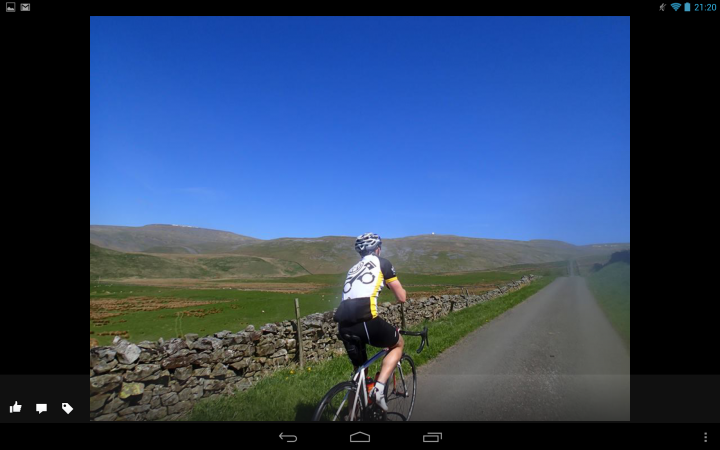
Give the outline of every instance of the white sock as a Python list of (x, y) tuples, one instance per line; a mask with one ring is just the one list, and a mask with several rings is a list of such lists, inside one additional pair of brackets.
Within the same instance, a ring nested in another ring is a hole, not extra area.
[(376, 382), (375, 385), (375, 389), (377, 389), (381, 396), (384, 396), (385, 385), (384, 384), (380, 382)]

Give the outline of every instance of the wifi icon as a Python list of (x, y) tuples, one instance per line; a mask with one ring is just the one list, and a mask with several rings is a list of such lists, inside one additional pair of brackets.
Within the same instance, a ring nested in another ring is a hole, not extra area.
[(675, 3), (671, 4), (671, 5), (676, 12), (681, 6), (681, 4), (679, 3)]

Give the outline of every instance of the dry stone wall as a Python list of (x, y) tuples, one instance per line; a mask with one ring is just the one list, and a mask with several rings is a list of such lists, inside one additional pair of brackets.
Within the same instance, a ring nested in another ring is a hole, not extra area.
[[(154, 342), (146, 341), (135, 344), (116, 336), (112, 346), (90, 348), (90, 419), (94, 421), (115, 421), (174, 420), (191, 411), (195, 402), (204, 398), (215, 398), (248, 389), (260, 379), (278, 370), (296, 364), (298, 359), (298, 341), (296, 320), (264, 325), (258, 329), (251, 325), (239, 332), (223, 331), (210, 336), (201, 337), (196, 334), (188, 334), (184, 337)], [(481, 295), (447, 295), (409, 299), (403, 308), (407, 326), (437, 319), (451, 313), (495, 298), (531, 282), (535, 277), (531, 275)], [(344, 354), (344, 346), (337, 336), (337, 325), (333, 320), (334, 310), (324, 313), (312, 314), (302, 318), (302, 343), (306, 362), (316, 362)], [(397, 326), (401, 325), (400, 304), (383, 303), (379, 308), (380, 317)]]

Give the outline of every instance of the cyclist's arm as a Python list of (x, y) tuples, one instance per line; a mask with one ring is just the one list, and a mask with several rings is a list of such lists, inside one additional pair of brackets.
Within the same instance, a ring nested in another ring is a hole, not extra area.
[(402, 286), (400, 282), (396, 277), (394, 280), (387, 283), (388, 288), (392, 291), (395, 296), (400, 303), (406, 303), (406, 291)]

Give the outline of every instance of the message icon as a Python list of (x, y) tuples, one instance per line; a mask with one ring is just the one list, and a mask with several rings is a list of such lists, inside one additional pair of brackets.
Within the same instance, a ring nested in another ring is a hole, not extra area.
[(40, 414), (43, 412), (47, 412), (47, 404), (36, 404), (36, 411)]
[(68, 403), (63, 403), (62, 405), (62, 409), (67, 413), (65, 414), (70, 414), (73, 410), (73, 409)]

